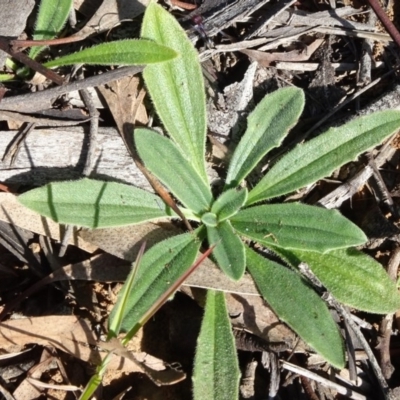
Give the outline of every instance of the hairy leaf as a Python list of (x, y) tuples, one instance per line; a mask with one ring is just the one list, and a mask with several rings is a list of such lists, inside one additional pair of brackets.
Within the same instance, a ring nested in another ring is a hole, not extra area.
[(127, 332), (140, 322), (142, 318), (151, 307), (158, 299), (193, 263), (200, 246), (201, 241), (194, 234), (186, 233), (165, 240), (155, 245), (146, 252), (143, 257), (136, 278), (134, 289), (130, 294), (127, 303), (121, 326), (121, 332)]
[(112, 182), (105, 182), (86, 178), (81, 180), (51, 183), (45, 186), (26, 192), (18, 197), (19, 202), (42, 215), (52, 218), (56, 222), (92, 228), (111, 227), (133, 224), (163, 217), (176, 216), (162, 201), (159, 197), (144, 190), (128, 185)]
[(247, 129), (235, 151), (231, 159), (225, 184), (229, 187), (236, 187), (252, 170), (262, 158), (272, 149), (280, 145), (290, 129), (294, 126), (302, 112), (304, 107), (304, 94), (302, 90), (294, 87), (288, 87), (276, 91), (265, 96), (248, 118)]
[[(72, 4), (72, 0), (41, 0), (33, 35), (33, 40), (43, 40), (52, 39), (56, 37), (64, 26), (67, 20)], [(29, 58), (35, 59), (46, 46), (35, 46), (30, 49), (29, 54)]]
[(355, 159), (360, 154), (380, 143), (387, 137), (400, 128), (400, 111), (393, 111), (389, 110), (375, 113), (354, 120), (340, 127), (330, 129), (325, 133), (305, 143), (299, 145), (279, 160), (249, 194), (247, 205), (288, 193), (312, 183), (330, 174), (344, 164)]
[(68, 55), (63, 56), (45, 63), (45, 67), (52, 67), (70, 65), (82, 63), (92, 65), (135, 65), (157, 63), (168, 61), (176, 57), (177, 53), (173, 50), (167, 47), (148, 40), (127, 39), (129, 40), (123, 40), (99, 44)]
[(197, 342), (197, 346), (194, 364), (193, 379), (193, 395), (194, 400), (233, 400), (238, 399), (238, 394), (240, 373), (235, 345), (230, 322), (225, 302), (224, 293), (208, 290), (207, 295), (205, 310), (200, 333)]
[(285, 322), (310, 346), (334, 366), (341, 369), (344, 365), (344, 353), (342, 340), (338, 328), (332, 318), (326, 305), (321, 299), (303, 280), (298, 274), (285, 267), (263, 257), (246, 247), (246, 255), (247, 267), (253, 278), (261, 294), (281, 320)]
[(400, 308), (400, 296), (397, 290), (395, 283), (389, 279), (388, 275), (380, 264), (370, 257), (355, 249), (349, 249), (336, 250), (323, 254), (314, 252), (295, 250), (288, 251), (279, 249), (274, 249), (296, 267), (301, 261), (307, 263), (313, 272), (338, 301), (355, 308), (364, 311), (381, 314), (392, 313)]
[(183, 154), (197, 171), (206, 183), (208, 182), (204, 161), (205, 151), (206, 125), (206, 107), (203, 77), (198, 59), (198, 54), (183, 30), (175, 18), (160, 6), (152, 2), (147, 8), (143, 22), (141, 36), (169, 47), (176, 51), (180, 55), (175, 59), (166, 63), (147, 66), (143, 74), (145, 81), (158, 114), (169, 134)]
[(245, 268), (245, 256), (244, 245), (238, 236), (234, 231), (229, 221), (220, 222), (216, 228), (207, 225), (207, 234), (209, 245), (216, 245), (213, 255), (216, 260), (218, 265), (227, 276), (234, 280), (239, 280), (243, 275)]
[(329, 250), (359, 245), (365, 243), (367, 239), (364, 233), (355, 225), (335, 210), (330, 210), (298, 203), (287, 203), (258, 206), (239, 211), (231, 220), (234, 229), (242, 235), (257, 241), (262, 244), (267, 246), (271, 244), (275, 246), (291, 249), (306, 249), (321, 252), (325, 252)]
[(219, 197), (213, 204), (211, 210), (213, 213), (217, 215), (220, 222), (225, 220), (231, 217), (236, 214), (245, 203), (247, 199), (248, 192), (246, 188), (241, 188), (237, 189), (235, 188), (224, 191)]
[(206, 226), (212, 227), (216, 227), (218, 224), (217, 215), (211, 212), (207, 212), (202, 215), (201, 220)]
[(160, 181), (166, 185), (169, 189), (184, 205), (195, 213), (200, 214), (210, 209), (212, 201), (212, 196), (210, 188), (203, 180), (194, 168), (180, 152), (171, 140), (156, 133), (148, 129), (143, 128), (135, 130), (135, 143), (139, 154), (145, 165)]

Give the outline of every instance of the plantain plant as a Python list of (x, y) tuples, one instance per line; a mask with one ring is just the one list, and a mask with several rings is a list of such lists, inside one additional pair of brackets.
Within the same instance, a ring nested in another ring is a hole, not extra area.
[[(172, 237), (156, 244), (144, 254), (135, 290), (129, 294), (120, 330), (127, 332), (140, 321), (143, 314), (169, 286), (191, 266), (202, 244), (214, 245), (213, 258), (222, 271), (234, 280), (239, 280), (247, 269), (252, 276), (261, 294), (278, 316), (285, 322), (310, 346), (336, 368), (342, 368), (345, 362), (342, 339), (325, 303), (300, 275), (297, 268), (301, 261), (305, 262), (337, 300), (356, 309), (376, 313), (390, 313), (400, 308), (400, 299), (395, 285), (387, 276), (381, 265), (354, 247), (364, 244), (367, 239), (362, 231), (338, 212), (300, 203), (278, 203), (279, 198), (329, 175), (336, 169), (377, 145), (400, 128), (400, 111), (383, 111), (354, 120), (340, 127), (331, 129), (317, 137), (296, 147), (274, 164), (254, 187), (246, 188), (246, 178), (268, 152), (279, 145), (298, 120), (303, 110), (305, 100), (303, 91), (293, 87), (283, 88), (265, 96), (248, 118), (247, 128), (234, 152), (227, 170), (225, 185), (220, 193), (214, 194), (211, 189), (205, 163), (206, 123), (206, 105), (203, 79), (196, 51), (175, 19), (158, 5), (150, 3), (144, 16), (141, 38), (172, 49), (179, 56), (165, 62), (146, 65), (143, 76), (154, 105), (167, 133), (167, 138), (148, 128), (136, 128), (133, 134), (137, 151), (148, 170), (163, 183), (179, 202), (182, 214), (196, 226), (193, 231)], [(93, 228), (138, 224), (161, 218), (178, 219), (178, 215), (155, 194), (129, 185), (84, 178), (76, 181), (52, 183), (20, 195), (19, 200), (23, 205), (58, 222)], [(265, 256), (264, 247), (281, 256), (285, 263), (274, 262)], [(210, 352), (209, 363), (217, 363), (216, 353)], [(206, 351), (201, 340), (197, 352)], [(218, 318), (208, 317), (207, 321), (216, 324)], [(215, 301), (215, 296), (209, 295), (210, 301)]]

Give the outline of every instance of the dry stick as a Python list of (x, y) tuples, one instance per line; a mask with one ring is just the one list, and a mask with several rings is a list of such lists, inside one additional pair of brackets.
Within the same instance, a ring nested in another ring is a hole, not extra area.
[(7, 147), (6, 153), (4, 155), (2, 159), (3, 162), (9, 164), (9, 168), (14, 167), (15, 162), (19, 152), (29, 133), (36, 127), (36, 123), (29, 122), (24, 124), (22, 130), (21, 128), (16, 136)]
[(320, 383), (326, 387), (331, 388), (335, 390), (340, 394), (344, 395), (351, 399), (358, 400), (368, 400), (366, 396), (340, 385), (325, 378), (319, 375), (304, 368), (300, 367), (296, 365), (280, 359), (281, 366), (285, 369), (306, 377)]
[(369, 164), (372, 169), (374, 179), (375, 179), (376, 186), (377, 190), (379, 193), (383, 202), (389, 209), (393, 216), (397, 217), (397, 211), (395, 207), (394, 208), (394, 203), (391, 195), (373, 158), (371, 157), (370, 156)]
[(48, 79), (54, 82), (59, 85), (64, 85), (65, 81), (62, 77), (53, 71), (45, 67), (41, 64), (32, 59), (25, 54), (21, 52), (16, 52), (9, 46), (9, 42), (3, 38), (0, 38), (0, 49), (2, 50), (18, 61), (19, 61), (28, 67), (43, 75)]
[(239, 390), (242, 398), (245, 399), (254, 399), (254, 385), (256, 369), (258, 365), (258, 362), (254, 360), (249, 360), (246, 364), (240, 384)]
[(96, 146), (96, 142), (98, 130), (99, 118), (99, 113), (96, 108), (93, 101), (92, 97), (87, 89), (81, 89), (80, 93), (85, 104), (89, 112), (91, 118), (90, 122), (89, 141), (89, 147), (83, 173), (84, 176), (88, 176), (91, 174), (93, 167), (93, 158)]
[(357, 376), (356, 361), (356, 357), (354, 345), (349, 326), (348, 325), (346, 320), (344, 320), (345, 341), (348, 358), (349, 372), (349, 377), (350, 381), (357, 385)]
[(188, 221), (171, 196), (158, 180), (158, 179), (151, 174), (143, 164), (140, 160), (138, 155), (135, 151), (131, 150), (131, 154), (133, 158), (136, 165), (146, 178), (154, 190), (162, 199), (182, 220), (189, 231), (193, 231), (193, 229)]
[(322, 125), (332, 116), (345, 106), (365, 92), (377, 84), (381, 81), (389, 76), (394, 73), (396, 69), (400, 68), (400, 65), (396, 65), (393, 69), (382, 76), (373, 81), (349, 97), (344, 101), (336, 106), (333, 110), (329, 112), (323, 117), (307, 131), (296, 140), (297, 144), (298, 143), (306, 139), (311, 133)]
[[(370, 39), (366, 38), (362, 42), (362, 55), (359, 64), (359, 71), (357, 79), (357, 84), (360, 86), (370, 83), (372, 79), (371, 76), (372, 61), (372, 57), (374, 45), (374, 41)], [(377, 18), (376, 14), (372, 12), (369, 12), (368, 19), (368, 23), (375, 27)]]
[[(393, 316), (395, 315), (392, 313), (387, 315), (382, 319), (379, 330), (381, 336), (381, 340), (378, 348), (380, 357), (380, 365), (382, 369), (382, 372), (386, 379), (390, 379), (394, 369), (390, 359), (390, 341), (392, 330)], [(400, 247), (397, 247), (393, 252), (389, 261), (388, 266), (388, 274), (390, 278), (396, 282), (397, 272), (400, 262)]]
[[(93, 164), (94, 154), (96, 147), (98, 129), (99, 119), (99, 113), (96, 108), (93, 101), (92, 97), (87, 89), (81, 89), (80, 93), (85, 104), (89, 112), (90, 119), (89, 142), (89, 146), (86, 159), (85, 166), (82, 174), (86, 177), (90, 176), (93, 168)], [(66, 229), (62, 238), (59, 253), (59, 258), (64, 256), (68, 246), (68, 244), (73, 232), (73, 225), (66, 225)]]
[(360, 341), (368, 357), (368, 360), (371, 366), (379, 385), (385, 400), (391, 400), (390, 395), (389, 387), (385, 378), (372, 350), (371, 349), (367, 341), (357, 325), (353, 320), (350, 313), (345, 309), (345, 307), (338, 303), (335, 298), (331, 294), (327, 292), (325, 296), (325, 300), (336, 309), (341, 316), (347, 321), (348, 326), (352, 329), (354, 333)]
[(0, 102), (0, 110), (19, 111), (23, 110), (27, 113), (29, 112), (40, 111), (51, 106), (52, 102), (58, 97), (70, 92), (90, 87), (94, 87), (105, 84), (111, 81), (123, 78), (128, 75), (134, 75), (141, 72), (144, 68), (141, 66), (134, 66), (130, 67), (125, 67), (112, 70), (105, 72), (105, 73), (81, 80), (74, 81), (63, 86), (56, 87), (38, 92), (22, 95), (3, 98), (2, 102)]
[(374, 11), (387, 31), (399, 48), (400, 48), (400, 34), (396, 27), (395, 26), (389, 18), (386, 13), (382, 8), (379, 3), (378, 0), (368, 0), (368, 2), (371, 7)]
[(86, 38), (82, 37), (76, 36), (71, 36), (69, 37), (62, 38), (43, 40), (20, 40), (16, 39), (10, 41), (10, 47), (14, 50), (21, 50), (28, 47), (43, 46), (60, 45), (72, 43), (81, 41)]
[(312, 387), (310, 383), (310, 379), (309, 378), (302, 375), (300, 375), (300, 379), (305, 392), (310, 400), (319, 400), (319, 399)]
[(385, 400), (391, 400), (389, 387), (384, 377), (374, 354), (359, 327), (354, 321), (349, 311), (335, 299), (332, 294), (326, 291), (323, 284), (319, 279), (312, 271), (306, 263), (300, 263), (299, 269), (302, 274), (309, 279), (312, 284), (321, 291), (321, 290), (325, 290), (325, 291), (322, 298), (338, 312), (346, 322), (347, 326), (351, 328), (353, 332), (359, 340), (365, 351), (368, 357), (368, 360), (374, 373)]
[[(130, 124), (124, 124), (122, 131), (120, 134), (129, 153), (132, 157), (135, 163), (138, 168), (142, 173), (150, 184), (155, 192), (161, 197), (165, 204), (167, 204), (182, 220), (185, 225), (189, 231), (193, 230), (189, 222), (181, 211), (172, 197), (169, 193), (158, 180), (155, 176), (152, 175), (142, 163), (138, 154), (134, 147), (133, 139)], [(145, 90), (141, 89), (137, 98), (137, 101), (132, 111), (133, 119), (134, 120), (138, 111), (140, 105), (144, 98), (146, 93)]]
[[(368, 165), (353, 177), (333, 191), (318, 201), (317, 204), (326, 208), (338, 208), (346, 200), (354, 195), (358, 191), (360, 187), (364, 186), (373, 173), (372, 166)], [(395, 153), (396, 149), (391, 146), (392, 139), (397, 135), (395, 133), (382, 147), (380, 153), (374, 160), (375, 165), (379, 167)]]
[(272, 353), (269, 354), (270, 362), (270, 373), (269, 394), (269, 398), (271, 399), (275, 398), (279, 390), (280, 382), (280, 372), (278, 358), (276, 354)]

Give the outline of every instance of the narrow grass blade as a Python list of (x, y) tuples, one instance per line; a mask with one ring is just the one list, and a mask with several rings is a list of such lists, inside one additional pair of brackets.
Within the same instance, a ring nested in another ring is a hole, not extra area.
[(176, 217), (164, 204), (159, 197), (144, 190), (128, 185), (112, 182), (105, 182), (86, 178), (78, 181), (56, 182), (27, 192), (17, 197), (20, 203), (44, 216), (52, 218), (56, 222), (93, 228), (123, 226), (148, 221), (154, 219), (171, 216)]
[(265, 258), (246, 247), (246, 255), (247, 267), (253, 278), (261, 294), (281, 320), (285, 322), (309, 345), (335, 367), (342, 369), (345, 361), (342, 339), (337, 326), (333, 320), (326, 305), (322, 300), (303, 280), (296, 272)]
[(143, 74), (145, 81), (158, 114), (168, 133), (183, 154), (208, 185), (208, 180), (204, 161), (205, 153), (206, 127), (206, 104), (203, 78), (197, 52), (181, 27), (174, 17), (158, 5), (152, 2), (147, 8), (142, 26), (141, 37), (153, 40), (158, 43), (169, 47), (177, 52), (180, 56), (169, 62), (147, 66)]
[(324, 177), (328, 176), (335, 170), (346, 163), (353, 160), (360, 154), (374, 147), (400, 128), (400, 111), (389, 110), (371, 114), (354, 120), (340, 127), (330, 129), (325, 133), (305, 143), (299, 145), (279, 160), (249, 194), (247, 205), (288, 193), (312, 183)]
[(48, 68), (53, 67), (78, 64), (80, 63), (92, 65), (138, 65), (164, 62), (172, 59), (176, 57), (177, 53), (173, 50), (167, 47), (148, 40), (129, 39), (99, 44), (82, 50), (50, 61), (44, 64)]
[(112, 354), (113, 353), (108, 353), (106, 357), (102, 361), (101, 365), (96, 368), (96, 372), (91, 378), (85, 388), (83, 392), (79, 398), (79, 400), (89, 400), (93, 398), (93, 395), (101, 383), (104, 375), (107, 370), (108, 365), (111, 360)]
[(330, 210), (298, 203), (286, 203), (257, 206), (242, 210), (230, 219), (235, 230), (245, 237), (255, 240), (264, 245), (272, 245), (289, 249), (299, 249), (316, 251), (324, 253), (332, 249), (345, 248), (362, 244), (366, 242), (367, 238), (359, 228), (335, 210)]
[(132, 269), (127, 278), (121, 290), (119, 295), (118, 300), (114, 307), (114, 313), (110, 314), (110, 317), (108, 322), (109, 328), (107, 340), (109, 340), (114, 337), (116, 338), (120, 332), (123, 316), (126, 312), (128, 298), (132, 290), (135, 279), (140, 266), (141, 259), (142, 259), (146, 244), (146, 242), (143, 242), (138, 253), (136, 260), (132, 267)]
[(302, 90), (294, 87), (288, 87), (276, 91), (264, 97), (264, 98), (251, 113), (248, 118), (247, 129), (235, 151), (230, 162), (226, 182), (226, 187), (236, 187), (253, 169), (262, 158), (273, 148), (279, 146), (291, 128), (295, 125), (303, 110), (304, 106), (304, 94)]
[(186, 207), (190, 209), (195, 213), (200, 215), (211, 208), (212, 198), (212, 194), (210, 188), (199, 175), (194, 168), (182, 154), (171, 140), (156, 133), (148, 129), (141, 128), (135, 130), (135, 143), (139, 154), (145, 165), (182, 203)]
[(208, 290), (207, 295), (205, 310), (200, 333), (198, 338), (194, 366), (193, 379), (193, 395), (194, 400), (233, 400), (238, 399), (238, 391), (240, 374), (236, 350), (233, 336), (225, 301), (224, 293)]

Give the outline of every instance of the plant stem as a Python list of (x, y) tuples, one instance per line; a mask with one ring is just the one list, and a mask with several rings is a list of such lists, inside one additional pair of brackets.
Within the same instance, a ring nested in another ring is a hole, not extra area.
[(53, 71), (45, 67), (41, 64), (32, 59), (25, 54), (21, 52), (15, 52), (11, 47), (8, 41), (3, 38), (0, 38), (0, 49), (7, 53), (13, 58), (22, 63), (28, 67), (43, 75), (48, 79), (52, 80), (54, 82), (59, 85), (64, 85), (65, 81), (62, 77)]
[(400, 34), (396, 27), (395, 26), (389, 18), (386, 13), (382, 8), (378, 1), (379, 0), (367, 0), (369, 4), (376, 14), (383, 25), (387, 31), (399, 48), (400, 48)]

